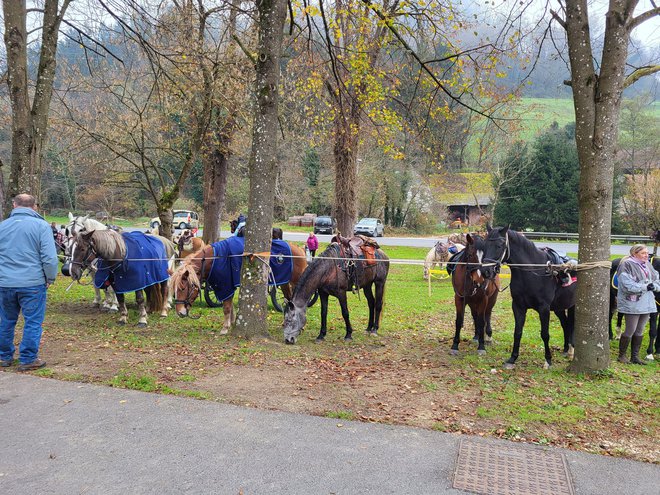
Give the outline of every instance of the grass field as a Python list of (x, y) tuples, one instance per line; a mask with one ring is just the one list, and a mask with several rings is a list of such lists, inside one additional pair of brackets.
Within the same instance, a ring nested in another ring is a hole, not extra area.
[[(608, 372), (594, 377), (566, 373), (567, 360), (560, 353), (563, 341), (557, 319), (551, 318), (551, 343), (554, 355), (553, 369), (543, 370), (543, 351), (537, 315), (529, 314), (516, 370), (502, 369), (511, 351), (513, 321), (508, 290), (501, 293), (493, 317), (494, 339), (486, 356), (478, 356), (471, 340), (473, 324), (467, 316), (458, 358), (448, 354), (454, 327), (453, 291), (449, 279), (433, 279), (430, 287), (422, 278), (422, 266), (395, 264), (390, 269), (379, 337), (369, 337), (363, 332), (368, 316), (365, 296), (349, 295), (350, 316), (355, 330), (353, 342), (343, 342), (344, 324), (336, 300), (330, 300), (327, 341), (317, 345), (314, 341), (320, 325), (319, 304), (309, 309), (306, 329), (295, 346), (282, 345), (281, 314), (271, 310), (267, 316), (272, 341), (246, 341), (219, 334), (223, 318), (222, 309), (209, 309), (197, 300), (192, 313), (199, 319), (150, 316), (148, 329), (136, 329), (136, 308), (131, 306), (128, 326), (118, 326), (117, 317), (90, 307), (93, 293), (89, 286), (74, 285), (67, 291), (70, 280), (62, 278), (50, 289), (41, 357), (50, 365), (36, 374), (57, 379), (90, 382), (147, 391), (346, 419), (418, 426), (439, 430), (498, 437), (660, 462), (660, 422), (658, 364), (626, 366), (613, 361)], [(387, 248), (390, 259), (423, 259), (426, 250), (415, 248)], [(617, 344), (612, 342), (612, 358)]]

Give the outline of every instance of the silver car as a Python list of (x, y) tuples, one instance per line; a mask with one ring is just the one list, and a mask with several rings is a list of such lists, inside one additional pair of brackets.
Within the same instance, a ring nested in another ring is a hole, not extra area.
[(384, 226), (382, 222), (378, 219), (374, 218), (363, 218), (354, 226), (354, 234), (361, 234), (374, 237), (380, 237), (384, 235)]

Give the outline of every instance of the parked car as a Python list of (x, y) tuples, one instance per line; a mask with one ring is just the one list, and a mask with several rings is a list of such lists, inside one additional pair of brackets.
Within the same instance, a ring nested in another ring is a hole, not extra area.
[(316, 234), (332, 234), (336, 233), (337, 223), (335, 219), (329, 216), (317, 216), (314, 221), (313, 232)]
[[(199, 217), (196, 212), (188, 210), (173, 210), (173, 227), (176, 229), (199, 229)], [(150, 220), (150, 226), (152, 229), (160, 227), (160, 217), (155, 217)]]
[(382, 222), (378, 219), (374, 218), (363, 218), (354, 226), (354, 234), (361, 234), (375, 237), (379, 237), (384, 235), (384, 226)]

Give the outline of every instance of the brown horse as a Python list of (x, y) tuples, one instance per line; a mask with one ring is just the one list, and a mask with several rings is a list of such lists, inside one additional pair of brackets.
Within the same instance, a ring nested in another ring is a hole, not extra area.
[(186, 231), (175, 241), (178, 248), (178, 258), (183, 259), (207, 246), (201, 238), (196, 236), (188, 231)]
[[(185, 259), (171, 277), (170, 285), (174, 293), (176, 313), (181, 317), (189, 316), (189, 310), (201, 291), (202, 283), (206, 281), (210, 273), (214, 254), (214, 245), (208, 245)], [(304, 250), (294, 244), (287, 243), (290, 247), (293, 260), (293, 267), (289, 283), (280, 286), (285, 298), (290, 299), (294, 288), (307, 266)], [(233, 295), (223, 301), (224, 323), (220, 335), (227, 334), (234, 320)]]
[[(317, 289), (321, 302), (321, 329), (316, 341), (323, 341), (327, 332), (327, 321), (328, 299), (331, 294), (339, 300), (346, 327), (345, 341), (351, 340), (353, 331), (350, 321), (346, 293), (354, 287), (363, 289), (369, 308), (369, 320), (366, 332), (375, 336), (379, 328), (385, 285), (389, 269), (389, 257), (380, 249), (375, 249), (375, 259), (370, 262), (362, 257), (357, 258), (348, 254), (344, 244), (333, 242), (324, 252), (314, 259), (296, 287), (292, 298), (286, 306), (283, 327), (284, 336), (286, 344), (294, 344), (306, 323), (307, 302)], [(375, 298), (371, 287), (375, 285)]]
[(492, 279), (485, 279), (480, 270), (484, 249), (484, 242), (482, 238), (475, 235), (467, 234), (466, 238), (467, 246), (461, 253), (460, 260), (457, 255), (451, 259), (457, 262), (452, 269), (452, 283), (455, 294), (456, 317), (455, 326), (455, 333), (450, 353), (454, 356), (458, 354), (460, 338), (460, 331), (463, 325), (466, 305), (470, 307), (475, 327), (475, 336), (478, 341), (478, 355), (486, 354), (485, 345), (485, 334), (490, 338), (492, 334), (491, 323), (491, 313), (497, 299), (501, 284), (499, 274)]

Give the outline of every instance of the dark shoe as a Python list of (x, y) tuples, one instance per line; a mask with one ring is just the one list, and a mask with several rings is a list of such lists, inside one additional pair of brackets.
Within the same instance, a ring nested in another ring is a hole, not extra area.
[(44, 360), (37, 359), (31, 363), (25, 364), (20, 364), (17, 369), (19, 372), (35, 370), (43, 367), (47, 364)]
[(632, 337), (631, 356), (631, 360), (630, 358), (631, 363), (641, 365), (647, 365), (644, 361), (639, 359), (639, 353), (643, 339), (642, 335), (635, 335)]
[(7, 368), (5, 367), (9, 367), (13, 364), (13, 360), (0, 360), (0, 367)]
[(619, 342), (619, 350), (618, 361), (622, 363), (627, 364), (630, 362), (626, 355), (627, 351), (630, 341), (630, 337), (622, 335)]

